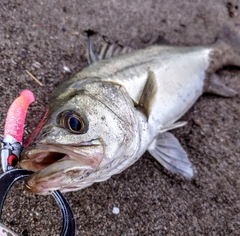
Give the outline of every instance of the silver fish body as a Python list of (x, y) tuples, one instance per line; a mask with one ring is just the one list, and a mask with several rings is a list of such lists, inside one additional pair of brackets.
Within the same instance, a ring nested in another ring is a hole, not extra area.
[(169, 123), (173, 123), (185, 113), (203, 92), (204, 82), (206, 75), (206, 71), (210, 63), (210, 58), (211, 48), (197, 47), (178, 47), (156, 46), (152, 46), (145, 49), (124, 55), (120, 57), (98, 62), (98, 63), (86, 68), (76, 76), (76, 79), (81, 79), (85, 77), (100, 77), (102, 81), (113, 82), (122, 85), (135, 104), (138, 104), (143, 91), (149, 77), (149, 73), (153, 72), (156, 79), (157, 93), (152, 102), (151, 111), (148, 118), (149, 125), (154, 125), (154, 130), (158, 131), (163, 127)]
[[(215, 71), (227, 63), (222, 61), (216, 68), (211, 65), (215, 55), (215, 47), (186, 47), (152, 46), (145, 49), (108, 59), (98, 61), (85, 68), (71, 79), (60, 85), (53, 95), (47, 116), (41, 124), (41, 130), (36, 137), (32, 137), (32, 144), (23, 152), (21, 160), (21, 167), (37, 171), (29, 180), (27, 185), (31, 192), (42, 194), (47, 194), (50, 190), (72, 191), (84, 188), (94, 183), (106, 180), (113, 175), (121, 172), (139, 159), (147, 149), (163, 166), (190, 179), (194, 174), (194, 169), (185, 152), (176, 138), (170, 133), (166, 131), (182, 126), (186, 123), (177, 121), (195, 102), (203, 92), (210, 90), (219, 83), (219, 79), (209, 82), (212, 76), (216, 79)], [(220, 93), (230, 96), (234, 95), (234, 91), (221, 85), (215, 89), (215, 93)]]

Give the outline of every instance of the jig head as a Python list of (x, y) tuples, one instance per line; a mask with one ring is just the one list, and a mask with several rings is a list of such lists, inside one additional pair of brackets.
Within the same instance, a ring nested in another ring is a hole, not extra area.
[(3, 173), (10, 170), (16, 166), (20, 157), (21, 152), (23, 148), (22, 143), (19, 143), (15, 138), (10, 135), (6, 135), (2, 141), (1, 156), (1, 161)]

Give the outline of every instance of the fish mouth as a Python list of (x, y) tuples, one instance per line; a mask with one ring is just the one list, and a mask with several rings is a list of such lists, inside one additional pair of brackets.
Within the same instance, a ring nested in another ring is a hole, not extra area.
[(59, 145), (48, 145), (42, 144), (30, 147), (22, 152), (20, 162), (20, 166), (24, 169), (30, 170), (36, 172), (30, 176), (27, 182), (27, 189), (32, 192), (38, 194), (46, 194), (53, 190), (72, 189), (77, 188), (76, 184), (77, 184), (76, 180), (91, 173), (98, 168), (103, 159), (104, 154), (103, 147), (99, 141), (94, 140), (94, 142), (89, 142), (81, 143), (77, 146), (65, 145), (57, 146)]

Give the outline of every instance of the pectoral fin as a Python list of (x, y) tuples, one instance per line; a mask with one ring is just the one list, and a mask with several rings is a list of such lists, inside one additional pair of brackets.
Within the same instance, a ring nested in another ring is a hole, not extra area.
[(168, 132), (164, 132), (166, 133), (160, 133), (154, 140), (149, 147), (148, 150), (151, 155), (167, 169), (175, 173), (182, 175), (187, 178), (192, 178), (195, 172), (194, 168), (188, 157), (187, 153), (184, 150), (177, 139), (170, 133)]
[(147, 117), (148, 118), (150, 114), (153, 102), (154, 102), (157, 92), (157, 84), (154, 72), (150, 71), (148, 77), (147, 81), (144, 88), (141, 96), (139, 102), (138, 106), (140, 106), (143, 110), (144, 113)]

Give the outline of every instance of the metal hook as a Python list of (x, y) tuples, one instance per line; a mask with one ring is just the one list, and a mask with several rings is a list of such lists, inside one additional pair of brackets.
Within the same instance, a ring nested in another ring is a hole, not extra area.
[[(62, 230), (60, 235), (63, 236), (75, 236), (75, 222), (73, 213), (67, 201), (62, 194), (58, 191), (54, 191), (53, 190), (52, 195), (56, 201), (61, 211), (63, 220), (63, 225)], [(2, 210), (4, 203), (4, 202), (9, 191), (13, 184), (20, 179), (27, 177), (33, 173), (33, 172), (27, 170), (21, 169), (12, 169), (0, 175), (0, 220), (1, 218)]]

